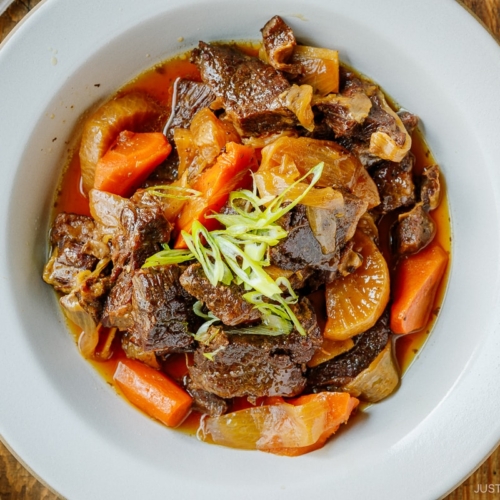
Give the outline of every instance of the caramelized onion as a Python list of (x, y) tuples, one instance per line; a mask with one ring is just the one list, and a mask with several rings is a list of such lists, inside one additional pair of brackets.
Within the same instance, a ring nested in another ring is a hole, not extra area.
[(386, 346), (369, 366), (358, 375), (349, 383), (344, 387), (350, 394), (360, 398), (367, 402), (374, 403), (379, 401), (390, 395), (396, 388), (399, 382), (399, 372), (393, 357), (391, 340), (389, 340)]
[(313, 88), (309, 85), (303, 85), (299, 86), (294, 84), (283, 96), (286, 107), (294, 113), (302, 126), (306, 129), (311, 132), (314, 130), (314, 115), (311, 107), (311, 103), (313, 92)]
[(338, 144), (332, 141), (319, 140), (305, 137), (294, 138), (290, 137), (282, 137), (262, 150), (261, 170), (265, 170), (281, 165), (285, 155), (291, 158), (299, 171), (300, 175), (304, 174), (320, 162), (324, 163), (323, 173), (318, 183), (318, 187), (330, 187), (351, 189), (354, 185), (362, 167), (358, 160), (348, 151)]
[(296, 46), (290, 61), (290, 65), (300, 65), (301, 69), (301, 75), (298, 80), (300, 84), (307, 84), (312, 86), (316, 92), (322, 95), (326, 95), (332, 92), (337, 93), (339, 89), (339, 64), (338, 51), (324, 48), (320, 48), (305, 46)]
[(369, 97), (363, 92), (357, 92), (352, 95), (346, 96), (339, 94), (331, 94), (325, 97), (316, 97), (313, 101), (313, 105), (332, 105), (341, 107), (347, 119), (352, 120), (358, 124), (362, 124), (372, 108), (372, 103)]
[(90, 313), (84, 310), (74, 293), (63, 296), (60, 300), (64, 312), (70, 321), (74, 323), (83, 330), (78, 341), (78, 346), (80, 351), (84, 357), (89, 358), (93, 357), (99, 340), (98, 326), (93, 317)]
[(95, 220), (105, 226), (108, 233), (113, 234), (117, 228), (121, 227), (120, 217), (123, 210), (130, 205), (130, 201), (117, 195), (95, 189), (91, 189), (89, 193), (89, 199), (90, 213)]
[[(301, 175), (292, 158), (288, 155), (284, 153), (281, 164), (275, 167), (267, 168), (261, 164), (259, 170), (254, 174), (255, 184), (260, 194), (261, 198), (272, 197), (279, 195), (284, 191), (288, 189), (285, 199), (291, 202), (301, 196), (308, 187), (307, 183), (299, 183), (291, 187)], [(343, 208), (343, 197), (341, 192), (330, 187), (313, 189), (302, 198), (301, 203), (307, 206), (315, 207), (333, 210)]]
[(212, 165), (221, 151), (228, 142), (234, 142), (239, 143), (242, 141), (231, 122), (219, 120), (211, 110), (207, 108), (203, 108), (194, 116), (189, 129), (184, 129), (178, 128), (174, 129), (174, 140), (179, 156), (179, 177), (187, 171), (189, 180), (200, 174), (204, 169)]
[(398, 163), (401, 162), (411, 148), (412, 140), (403, 123), (400, 118), (388, 104), (385, 99), (384, 95), (379, 90), (378, 95), (382, 109), (394, 118), (398, 129), (406, 136), (403, 145), (398, 145), (395, 140), (386, 133), (381, 131), (377, 131), (371, 134), (370, 141), (369, 152), (374, 155), (380, 158)]
[(331, 210), (307, 206), (307, 217), (312, 231), (316, 239), (319, 243), (323, 254), (329, 254), (334, 252), (336, 248), (336, 231), (337, 225), (335, 216)]

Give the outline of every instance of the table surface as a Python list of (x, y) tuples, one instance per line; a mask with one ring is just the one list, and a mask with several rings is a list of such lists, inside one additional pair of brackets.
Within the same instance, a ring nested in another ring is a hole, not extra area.
[[(0, 500), (58, 500), (62, 498), (55, 494), (42, 484), (25, 469), (0, 441)], [(488, 498), (500, 498), (500, 493), (488, 493), (488, 486), (494, 490), (500, 482), (500, 446), (492, 454), (476, 471), (450, 494), (443, 500), (484, 500)], [(496, 39), (500, 42), (500, 0), (463, 0), (463, 4), (478, 18)], [(40, 0), (16, 0), (0, 17), (0, 43), (14, 27)]]

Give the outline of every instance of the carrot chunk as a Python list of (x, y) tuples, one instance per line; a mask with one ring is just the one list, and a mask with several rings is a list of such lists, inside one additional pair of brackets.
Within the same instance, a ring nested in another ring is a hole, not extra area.
[(172, 148), (162, 133), (136, 133), (128, 131), (123, 131), (105, 154), (97, 163), (95, 171), (94, 188), (121, 196), (129, 196), (149, 175), (156, 167), (168, 157)]
[[(247, 186), (250, 182), (250, 170), (255, 170), (257, 166), (253, 147), (231, 142), (227, 142), (226, 147), (226, 152), (219, 155), (214, 165), (203, 171), (192, 186), (196, 190), (202, 193), (201, 196), (188, 201), (184, 206), (177, 221), (176, 227), (179, 232), (184, 230), (190, 233), (193, 221), (199, 220), (207, 229), (211, 230), (217, 228), (217, 221), (206, 216), (219, 211), (226, 202), (231, 191)], [(180, 234), (175, 244), (175, 248), (188, 248)]]
[(129, 359), (125, 359), (119, 362), (113, 377), (127, 399), (133, 404), (150, 416), (170, 427), (175, 427), (181, 423), (189, 413), (192, 402), (191, 396), (166, 376), (154, 369), (140, 362)]
[(448, 255), (439, 245), (432, 245), (415, 254), (408, 257), (400, 262), (396, 275), (390, 325), (393, 333), (405, 334), (417, 331), (425, 327), (431, 313), (437, 289), (447, 267)]

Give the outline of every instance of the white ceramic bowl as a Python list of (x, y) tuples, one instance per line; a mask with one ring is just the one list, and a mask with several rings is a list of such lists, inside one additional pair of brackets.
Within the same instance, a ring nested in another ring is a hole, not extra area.
[[(273, 0), (121, 0), (117, 2), (94, 0), (47, 0), (21, 24), (0, 49), (0, 310), (2, 320), (0, 350), (0, 435), (23, 461), (58, 493), (71, 499), (202, 498), (207, 499), (287, 499), (316, 497), (362, 499), (436, 499), (461, 482), (497, 444), (500, 438), (499, 287), (500, 119), (500, 49), (483, 28), (461, 6), (450, 0), (417, 0), (413, 1)], [(199, 40), (256, 39), (263, 24), (274, 14), (280, 14), (292, 25), (299, 39), (316, 45), (340, 49), (342, 59), (380, 83), (398, 102), (421, 117), (426, 137), (446, 176), (453, 229), (453, 260), (447, 295), (438, 322), (428, 343), (406, 375), (396, 395), (370, 409), (320, 451), (293, 459), (206, 445), (189, 436), (168, 429), (148, 419), (118, 397), (78, 353), (65, 325), (52, 290), (41, 281), (51, 203), (72, 132), (81, 113), (149, 66), (195, 45)]]

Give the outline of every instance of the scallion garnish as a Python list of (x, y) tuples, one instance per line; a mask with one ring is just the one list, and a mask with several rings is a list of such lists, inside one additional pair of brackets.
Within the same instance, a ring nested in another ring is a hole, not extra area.
[(170, 249), (167, 244), (162, 244), (163, 250), (147, 258), (142, 268), (146, 268), (155, 266), (172, 264), (176, 264), (195, 259), (193, 255), (190, 251), (186, 250)]
[[(277, 245), (279, 241), (287, 236), (287, 232), (276, 222), (302, 200), (320, 179), (324, 165), (322, 161), (276, 197), (261, 198), (257, 195), (255, 184), (253, 190), (241, 190), (230, 193), (229, 200), (235, 214), (215, 214), (211, 216), (226, 227), (221, 230), (209, 231), (198, 221), (193, 221), (191, 234), (182, 230), (182, 236), (190, 251), (165, 249), (165, 258), (189, 260), (188, 256), (197, 260), (201, 265), (207, 278), (214, 287), (220, 282), (228, 286), (233, 282), (239, 285), (243, 284), (247, 292), (243, 297), (261, 312), (263, 322), (259, 326), (225, 331), (229, 333), (272, 335), (289, 334), (294, 326), (301, 335), (307, 334), (290, 307), (299, 300), (287, 278), (278, 278), (275, 282), (265, 270), (269, 263), (269, 247)], [(195, 339), (208, 344), (207, 334), (210, 326), (219, 320), (210, 312), (206, 314), (202, 312), (201, 303), (196, 303), (195, 313), (207, 320), (195, 335)], [(290, 203), (283, 205), (287, 192), (312, 175), (312, 179), (306, 189)], [(147, 260), (147, 262), (156, 262), (160, 252)]]

